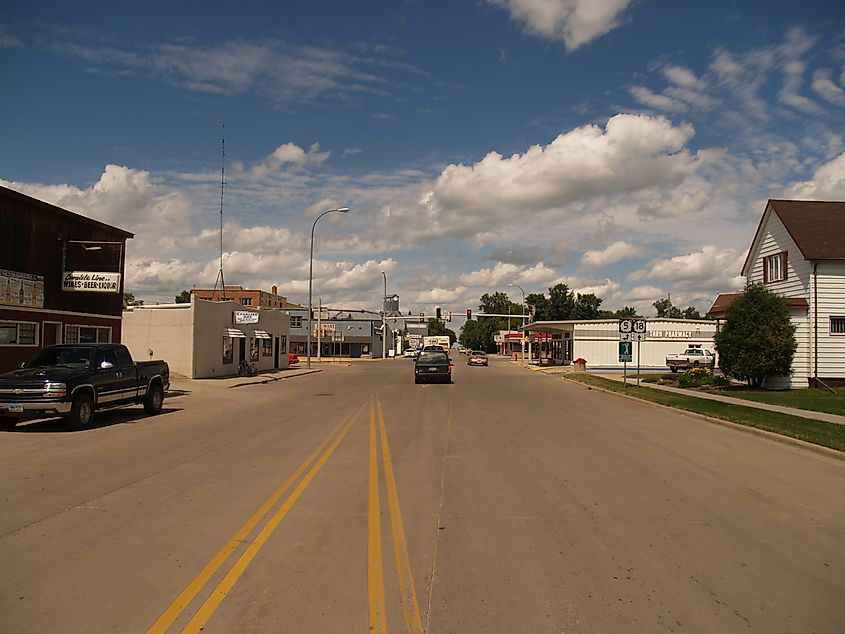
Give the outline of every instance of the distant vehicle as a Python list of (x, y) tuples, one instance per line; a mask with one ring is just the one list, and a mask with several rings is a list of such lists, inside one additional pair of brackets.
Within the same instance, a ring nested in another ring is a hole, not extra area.
[(488, 358), (486, 353), (482, 351), (472, 351), (469, 355), (467, 365), (479, 365), (488, 366)]
[(423, 350), (417, 358), (414, 365), (415, 384), (425, 382), (438, 382), (451, 383), (451, 373), (453, 365), (447, 353), (442, 350)]
[(149, 415), (158, 414), (162, 409), (165, 393), (170, 387), (168, 363), (160, 360), (135, 362), (124, 344), (77, 344), (45, 346), (34, 358), (19, 369), (0, 375), (0, 425), (7, 429), (12, 428), (22, 419), (58, 415), (64, 417), (73, 429), (85, 429), (91, 426), (96, 410), (141, 403)]
[(467, 349), (466, 347), (462, 345), (458, 345), (457, 348), (459, 353), (461, 354), (465, 354), (467, 353)]
[(415, 358), (417, 355), (417, 350), (413, 348), (408, 348), (403, 351), (403, 356), (407, 358)]
[(673, 373), (695, 367), (704, 367), (712, 370), (715, 365), (715, 356), (712, 351), (698, 347), (688, 347), (683, 354), (674, 354), (666, 356), (666, 364)]
[(289, 362), (289, 366), (291, 366), (295, 365), (299, 363), (299, 358), (297, 354), (295, 353), (289, 353), (288, 356)]
[(424, 349), (430, 346), (440, 346), (444, 352), (448, 353), (450, 349), (451, 343), (449, 336), (425, 336), (423, 339), (423, 347)]

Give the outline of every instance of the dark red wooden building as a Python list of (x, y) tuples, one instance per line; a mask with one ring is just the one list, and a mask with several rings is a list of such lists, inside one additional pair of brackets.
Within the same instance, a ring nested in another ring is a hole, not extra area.
[(134, 234), (58, 207), (0, 186), (0, 372), (15, 368), (32, 357), (42, 346), (57, 343), (98, 342), (120, 342), (126, 240), (133, 238)]

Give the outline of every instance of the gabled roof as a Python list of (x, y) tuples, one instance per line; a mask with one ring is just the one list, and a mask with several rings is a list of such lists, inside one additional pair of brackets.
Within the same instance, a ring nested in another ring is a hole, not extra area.
[(771, 212), (776, 214), (799, 249), (805, 260), (834, 260), (845, 259), (845, 201), (807, 201), (770, 199), (759, 224), (746, 260), (742, 269), (742, 275), (747, 275), (751, 260), (761, 237), (760, 232)]
[[(726, 312), (729, 307), (736, 299), (744, 294), (744, 292), (739, 292), (735, 293), (729, 293), (719, 294), (711, 308), (707, 311), (706, 315), (713, 319), (724, 319), (726, 316)], [(805, 298), (785, 298), (789, 307), (793, 309), (805, 309), (809, 308), (809, 304)]]
[(130, 239), (134, 238), (135, 234), (125, 230), (76, 213), (8, 188), (0, 186), (0, 199), (5, 198), (11, 200), (16, 200), (27, 205), (37, 206), (50, 212), (56, 215), (68, 218), (75, 222), (80, 223), (87, 224), (113, 234), (118, 238), (125, 239)]

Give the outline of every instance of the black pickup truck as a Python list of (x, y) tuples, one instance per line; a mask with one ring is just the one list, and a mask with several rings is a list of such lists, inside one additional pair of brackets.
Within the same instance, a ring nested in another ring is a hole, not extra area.
[(134, 362), (127, 348), (120, 344), (48, 345), (32, 360), (16, 370), (0, 375), (0, 425), (6, 429), (12, 428), (22, 419), (59, 415), (64, 417), (73, 429), (84, 429), (91, 426), (95, 410), (143, 403), (146, 412), (151, 415), (161, 412), (165, 393), (169, 388), (169, 366), (163, 361)]

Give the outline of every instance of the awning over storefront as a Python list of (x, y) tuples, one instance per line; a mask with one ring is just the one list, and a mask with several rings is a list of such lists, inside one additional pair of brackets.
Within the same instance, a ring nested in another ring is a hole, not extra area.
[(254, 332), (254, 336), (258, 339), (270, 339), (272, 338), (270, 334), (265, 331), (261, 330), (255, 330)]
[(232, 338), (247, 338), (243, 331), (233, 328), (226, 328), (225, 336)]

